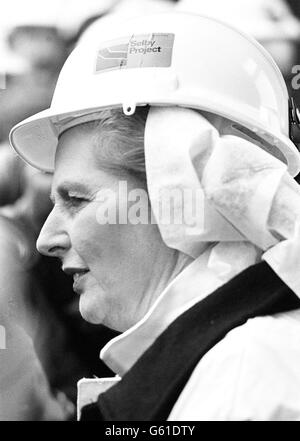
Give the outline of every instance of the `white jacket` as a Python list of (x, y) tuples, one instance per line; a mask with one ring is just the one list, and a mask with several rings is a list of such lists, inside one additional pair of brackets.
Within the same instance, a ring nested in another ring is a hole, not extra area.
[[(257, 317), (232, 330), (201, 359), (180, 395), (169, 416), (169, 421), (232, 420), (300, 420), (300, 310), (271, 316)], [(118, 375), (113, 379), (86, 380), (79, 382), (79, 416), (82, 406), (95, 401), (98, 395), (120, 379), (135, 363), (142, 354), (171, 323), (185, 311), (210, 294), (249, 264), (246, 250), (236, 244), (230, 260), (226, 252), (226, 266), (222, 260), (222, 249), (209, 249), (191, 264), (171, 283), (142, 320), (133, 327), (107, 344), (100, 353), (101, 359)], [(289, 280), (293, 286), (295, 280)]]
[(198, 364), (180, 396), (169, 417), (172, 421), (216, 420), (300, 420), (300, 309), (293, 312), (251, 319), (244, 325), (234, 329), (222, 340), (206, 354)]

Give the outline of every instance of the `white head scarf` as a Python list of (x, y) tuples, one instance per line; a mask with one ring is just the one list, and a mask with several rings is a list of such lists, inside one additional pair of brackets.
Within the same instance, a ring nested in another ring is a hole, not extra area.
[[(295, 255), (294, 249), (298, 242), (299, 233), (296, 228), (300, 213), (300, 193), (299, 186), (288, 173), (286, 164), (261, 148), (250, 139), (245, 139), (231, 134), (223, 135), (203, 116), (195, 110), (176, 107), (151, 107), (146, 123), (145, 134), (145, 155), (148, 189), (153, 212), (164, 241), (169, 247), (177, 249), (194, 259), (198, 258), (206, 249), (211, 249), (207, 265), (220, 279), (225, 275), (227, 280), (249, 266), (258, 262), (265, 251), (272, 250), (272, 268), (279, 268), (284, 268), (282, 279), (287, 272), (285, 261), (289, 253)], [(191, 216), (188, 209), (188, 222), (176, 223), (170, 218), (169, 211), (161, 209), (166, 199), (165, 195), (176, 189), (179, 196), (173, 200), (173, 213), (185, 217), (187, 204), (195, 204), (195, 198), (199, 199), (199, 207), (195, 209), (197, 216)], [(281, 241), (286, 242), (284, 257), (279, 246)], [(184, 197), (187, 190), (194, 196), (194, 200), (190, 196)], [(292, 274), (298, 273), (296, 262)]]

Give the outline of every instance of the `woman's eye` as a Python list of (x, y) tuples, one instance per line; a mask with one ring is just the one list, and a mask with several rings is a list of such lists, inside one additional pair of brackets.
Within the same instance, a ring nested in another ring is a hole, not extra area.
[(86, 198), (77, 196), (69, 195), (68, 196), (66, 201), (69, 206), (74, 207), (78, 207), (88, 202), (88, 200)]

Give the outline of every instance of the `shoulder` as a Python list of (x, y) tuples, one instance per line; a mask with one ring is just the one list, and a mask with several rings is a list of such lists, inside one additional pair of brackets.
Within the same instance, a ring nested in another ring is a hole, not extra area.
[(177, 420), (268, 420), (293, 419), (300, 420), (300, 309), (292, 312), (278, 314), (273, 316), (258, 317), (247, 321), (247, 323), (232, 330), (201, 359), (187, 383), (171, 413), (169, 418)]

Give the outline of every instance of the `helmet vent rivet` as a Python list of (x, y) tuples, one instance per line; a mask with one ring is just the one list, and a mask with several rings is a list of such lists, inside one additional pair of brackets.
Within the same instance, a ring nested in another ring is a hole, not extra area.
[(130, 116), (134, 114), (136, 109), (136, 106), (131, 104), (130, 105), (126, 104), (128, 105), (123, 105), (123, 111), (125, 115)]

